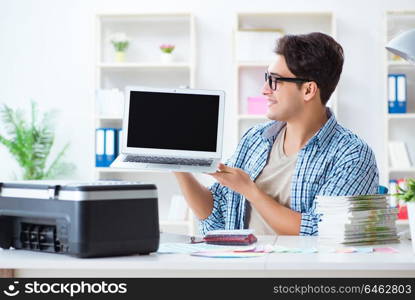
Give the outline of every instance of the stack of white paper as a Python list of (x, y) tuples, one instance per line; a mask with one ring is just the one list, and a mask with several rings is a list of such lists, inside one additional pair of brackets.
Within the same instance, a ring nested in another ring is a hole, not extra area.
[(364, 196), (317, 196), (317, 203), (316, 210), (321, 216), (321, 221), (319, 224), (319, 236), (332, 239), (343, 244), (356, 245), (382, 244), (399, 242), (395, 223), (398, 211), (396, 208), (389, 208), (386, 195), (366, 195)]
[(389, 149), (389, 155), (391, 166), (395, 168), (408, 168), (412, 166), (407, 147), (405, 143), (406, 142), (398, 141), (390, 141), (388, 145)]
[(96, 91), (96, 104), (98, 109), (99, 117), (107, 117), (122, 118), (124, 106), (124, 95), (120, 90), (116, 89), (100, 89)]

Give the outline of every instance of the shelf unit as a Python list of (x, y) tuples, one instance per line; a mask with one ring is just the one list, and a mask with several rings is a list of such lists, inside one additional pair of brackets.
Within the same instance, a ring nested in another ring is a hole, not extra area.
[[(385, 183), (388, 184), (390, 180), (415, 176), (415, 166), (413, 165), (415, 157), (415, 136), (412, 129), (415, 128), (415, 95), (414, 91), (415, 67), (405, 60), (395, 57), (385, 49), (384, 52), (384, 72), (385, 84), (384, 101), (385, 129), (385, 168), (383, 176)], [(407, 79), (407, 113), (399, 114), (390, 114), (388, 110), (388, 73), (402, 73), (406, 75)], [(384, 46), (398, 34), (404, 31), (415, 27), (415, 11), (388, 11), (385, 15), (385, 35)], [(412, 166), (408, 166), (401, 168), (391, 166), (389, 149), (388, 145), (390, 141), (405, 141), (412, 162)]]
[[(117, 88), (123, 92), (128, 85), (138, 86), (161, 87), (166, 88), (195, 87), (196, 53), (195, 21), (193, 15), (189, 13), (159, 14), (122, 14), (102, 13), (96, 15), (96, 78), (95, 82), (96, 90)], [(100, 180), (120, 179), (125, 180), (133, 180), (153, 183), (157, 184), (160, 225), (161, 231), (188, 234), (195, 234), (195, 221), (190, 209), (186, 220), (167, 220), (170, 201), (173, 195), (180, 195), (181, 191), (172, 173), (135, 170), (131, 169), (123, 169), (101, 168), (96, 167), (95, 172), (95, 179)], [(125, 54), (125, 62), (115, 62), (115, 52), (109, 40), (110, 35), (116, 32), (123, 32), (131, 39), (130, 44)], [(113, 115), (99, 115), (99, 110), (96, 106), (95, 128), (101, 127), (122, 128), (122, 117)], [(161, 61), (159, 46), (165, 43), (176, 45), (173, 62), (165, 63)]]
[(387, 114), (387, 117), (389, 120), (394, 119), (414, 119), (415, 121), (415, 113), (408, 113), (404, 114)]
[[(260, 31), (279, 30), (284, 34), (301, 34), (316, 31), (322, 32), (335, 37), (336, 30), (334, 14), (330, 12), (277, 12), (273, 13), (238, 13), (236, 16), (236, 24), (234, 32), (233, 53), (234, 53), (235, 79), (235, 110), (237, 113), (237, 122), (236, 129), (238, 141), (249, 128), (259, 123), (266, 122), (268, 119), (263, 115), (247, 115), (248, 97), (261, 95), (261, 89), (263, 85), (263, 74), (268, 66), (272, 61), (272, 54), (273, 50), (271, 46), (269, 52), (271, 58), (248, 60), (239, 59), (238, 50), (240, 46), (237, 37), (240, 32), (247, 31)], [(335, 90), (328, 104), (337, 116), (337, 92)], [(275, 41), (270, 41), (265, 47), (271, 45)], [(276, 33), (275, 42), (278, 36)]]
[(409, 221), (407, 220), (396, 220), (396, 225), (400, 227), (409, 226)]
[(179, 63), (181, 62), (173, 63), (162, 63), (152, 62), (146, 63), (143, 62), (139, 63), (100, 63), (96, 66), (102, 69), (120, 69), (149, 68), (149, 69), (156, 68), (161, 68), (165, 69), (170, 68), (179, 68), (190, 69), (191, 65), (187, 63)]

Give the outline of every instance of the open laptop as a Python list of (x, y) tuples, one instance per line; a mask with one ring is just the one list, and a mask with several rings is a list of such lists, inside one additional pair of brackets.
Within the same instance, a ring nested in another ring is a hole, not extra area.
[(123, 130), (120, 154), (110, 167), (121, 168), (193, 172), (214, 172), (221, 158), (222, 149), (224, 111), (224, 100), (225, 96), (223, 91), (187, 89), (162, 89), (142, 87), (127, 87), (123, 124)]

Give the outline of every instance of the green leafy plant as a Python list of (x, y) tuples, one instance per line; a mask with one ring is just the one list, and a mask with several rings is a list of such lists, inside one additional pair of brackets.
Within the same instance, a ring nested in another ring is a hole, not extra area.
[(111, 42), (117, 52), (123, 52), (128, 48), (130, 40), (126, 35), (125, 33), (117, 32), (110, 37)]
[(8, 138), (0, 133), (0, 143), (7, 147), (7, 148), (22, 169), (23, 173), (22, 179), (27, 180), (53, 179), (65, 176), (71, 174), (75, 168), (73, 164), (61, 162), (69, 146), (68, 142), (47, 167), (47, 162), (55, 139), (54, 130), (52, 123), (54, 111), (44, 113), (41, 120), (38, 119), (38, 112), (36, 103), (31, 101), (31, 117), (30, 122), (27, 122), (23, 111), (19, 109), (14, 110), (8, 106), (4, 104), (0, 110), (0, 116), (7, 134)]
[(160, 45), (160, 50), (165, 53), (170, 53), (168, 54), (172, 53), (175, 48), (175, 45), (171, 44), (164, 44)]
[(398, 190), (396, 194), (394, 194), (398, 199), (403, 200), (406, 202), (415, 202), (415, 179), (409, 178), (405, 181), (406, 188), (403, 188), (399, 186), (397, 188)]

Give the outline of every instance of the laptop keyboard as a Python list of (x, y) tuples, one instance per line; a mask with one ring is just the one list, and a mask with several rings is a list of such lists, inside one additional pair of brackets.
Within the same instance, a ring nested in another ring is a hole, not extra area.
[(145, 163), (166, 164), (178, 165), (201, 166), (211, 166), (211, 165), (213, 161), (212, 159), (197, 159), (181, 158), (163, 157), (149, 156), (145, 156), (127, 155), (123, 162), (127, 162)]

